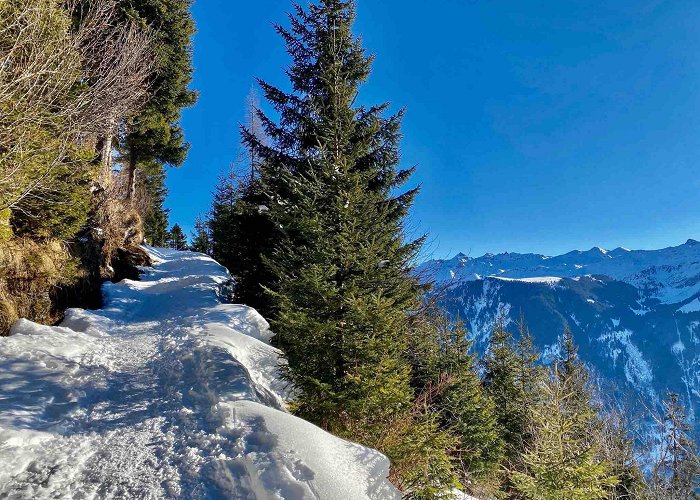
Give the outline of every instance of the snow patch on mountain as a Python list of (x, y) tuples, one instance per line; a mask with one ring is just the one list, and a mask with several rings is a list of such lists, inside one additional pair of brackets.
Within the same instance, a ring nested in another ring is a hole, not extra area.
[(700, 242), (689, 240), (684, 244), (659, 250), (629, 250), (621, 247), (610, 251), (597, 247), (587, 251), (574, 251), (553, 257), (536, 254), (520, 254), (516, 253), (488, 254), (473, 259), (461, 253), (451, 259), (429, 261), (419, 266), (418, 273), (441, 283), (453, 285), (463, 281), (475, 280), (477, 276), (517, 279), (546, 280), (602, 275), (631, 284), (644, 292), (645, 298), (652, 298), (664, 303), (675, 303), (691, 297), (700, 292)]
[(623, 329), (619, 330), (615, 329), (598, 337), (599, 342), (605, 344), (612, 360), (616, 362), (618, 355), (624, 351), (626, 355), (625, 358), (624, 371), (627, 381), (635, 387), (641, 390), (651, 391), (649, 395), (654, 395), (651, 383), (654, 377), (653, 372), (649, 364), (635, 344), (632, 341), (633, 332), (628, 329)]
[[(526, 283), (535, 283), (553, 285), (561, 281), (564, 278), (556, 277), (546, 277), (548, 276), (541, 277), (519, 278), (509, 278), (498, 276), (494, 276), (494, 278), (506, 281), (516, 281)], [(505, 270), (500, 270), (501, 272), (505, 272)]]
[(463, 309), (473, 311), (468, 320), (468, 331), (472, 334), (472, 339), (482, 343), (490, 337), (492, 327), (499, 318), (503, 318), (508, 323), (511, 310), (511, 304), (500, 301), (499, 294), (500, 284), (495, 280), (487, 280), (483, 281), (482, 293), (473, 297), (469, 297), (463, 305)]
[(221, 289), (230, 279), (228, 271), (208, 257), (197, 253), (150, 249), (157, 264), (138, 280), (104, 285), (105, 306), (101, 311), (69, 310), (61, 326), (47, 327), (22, 319), (13, 326), (11, 336), (0, 341), (0, 498), (24, 499), (50, 498), (325, 499), (336, 500), (401, 498), (396, 489), (388, 482), (389, 462), (381, 453), (335, 437), (284, 410), (290, 395), (280, 376), (280, 352), (268, 344), (272, 335), (265, 320), (250, 307), (222, 303)]
[(700, 311), (700, 300), (699, 298), (695, 298), (695, 299), (676, 310), (683, 313), (687, 313), (696, 312)]

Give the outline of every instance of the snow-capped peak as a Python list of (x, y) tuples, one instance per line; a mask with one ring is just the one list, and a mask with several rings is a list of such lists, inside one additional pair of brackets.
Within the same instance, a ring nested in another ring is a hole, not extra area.
[(493, 276), (516, 279), (549, 277), (572, 278), (590, 275), (601, 275), (632, 284), (648, 292), (649, 297), (657, 298), (663, 302), (674, 303), (687, 299), (700, 291), (700, 242), (690, 239), (683, 245), (656, 250), (631, 250), (620, 247), (610, 251), (597, 246), (587, 251), (573, 251), (557, 256), (511, 253), (494, 254), (488, 253), (481, 257), (465, 259), (431, 260), (418, 267), (419, 274), (441, 283), (453, 284), (476, 279), (475, 276)]

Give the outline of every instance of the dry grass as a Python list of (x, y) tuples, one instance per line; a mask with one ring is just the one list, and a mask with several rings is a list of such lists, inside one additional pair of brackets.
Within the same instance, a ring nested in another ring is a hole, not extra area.
[(56, 322), (61, 316), (61, 312), (54, 309), (52, 295), (55, 290), (65, 286), (70, 286), (85, 276), (77, 260), (63, 243), (53, 240), (38, 242), (27, 239), (13, 239), (0, 245), (0, 335), (6, 335), (11, 325), (20, 317), (25, 317), (37, 322), (49, 324)]
[(0, 336), (7, 335), (12, 324), (19, 318), (23, 317), (42, 324), (54, 324), (62, 319), (63, 311), (68, 307), (99, 307), (101, 300), (99, 290), (104, 279), (118, 280), (126, 277), (138, 279), (137, 265), (150, 265), (150, 258), (139, 246), (143, 240), (143, 225), (136, 206), (120, 197), (121, 184), (115, 183), (93, 194), (93, 209), (86, 229), (71, 244), (55, 240), (36, 240), (21, 238), (0, 239)]

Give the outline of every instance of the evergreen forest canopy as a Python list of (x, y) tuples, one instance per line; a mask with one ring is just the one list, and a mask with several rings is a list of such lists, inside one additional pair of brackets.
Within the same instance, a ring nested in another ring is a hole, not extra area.
[(197, 98), (189, 86), (192, 75), (191, 40), (194, 30), (189, 0), (10, 0), (0, 4), (0, 325), (5, 331), (20, 315), (49, 323), (60, 319), (61, 310), (94, 294), (102, 279), (116, 279), (147, 258), (138, 246), (143, 243), (209, 253), (233, 274), (235, 300), (255, 307), (269, 319), (287, 363), (283, 376), (297, 391), (290, 410), (334, 434), (379, 450), (392, 459), (391, 481), (409, 498), (448, 498), (460, 490), (485, 498), (579, 499), (696, 498), (700, 465), (684, 411), (672, 393), (656, 418), (657, 436), (652, 463), (643, 463), (624, 412), (602, 395), (578, 354), (572, 334), (562, 332), (559, 356), (551, 366), (542, 364), (524, 320), (514, 334), (502, 320), (493, 331), (487, 356), (478, 360), (459, 318), (448, 318), (423, 298), (429, 287), (412, 271), (424, 238), (406, 238), (406, 217), (419, 189), (404, 188), (414, 170), (401, 168), (400, 142), (403, 111), (391, 114), (389, 104), (356, 105), (361, 86), (370, 77), (372, 60), (353, 31), (354, 1), (319, 0), (304, 7), (295, 4), (288, 26), (274, 26), (290, 54), (289, 93), (259, 79), (260, 91), (276, 116), (266, 115), (252, 99), (250, 118), (240, 133), (250, 161), (245, 175), (224, 175), (216, 186), (211, 212), (197, 220), (191, 244), (178, 223), (169, 230), (164, 202), (166, 166), (180, 166), (188, 153), (179, 114)]

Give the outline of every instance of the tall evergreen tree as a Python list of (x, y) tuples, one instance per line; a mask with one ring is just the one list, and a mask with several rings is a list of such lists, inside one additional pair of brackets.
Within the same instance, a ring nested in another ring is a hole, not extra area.
[(154, 246), (166, 246), (169, 237), (168, 224), (168, 220), (169, 210), (164, 207), (167, 190), (165, 186), (165, 172), (157, 169), (154, 173), (142, 176), (142, 186), (147, 200), (143, 222), (144, 228), (144, 235), (147, 242)]
[(505, 459), (509, 468), (516, 468), (531, 437), (531, 407), (537, 399), (537, 369), (535, 365), (536, 357), (529, 335), (521, 337), (520, 342), (516, 341), (506, 327), (503, 318), (499, 318), (492, 333), (487, 353), (484, 359), (485, 376), (484, 381), (487, 390), (493, 399), (501, 436), (505, 444)]
[(458, 437), (459, 443), (453, 457), (463, 478), (463, 483), (480, 484), (483, 490), (494, 485), (496, 473), (502, 459), (503, 443), (500, 435), (493, 401), (485, 391), (476, 366), (475, 355), (472, 351), (473, 344), (468, 338), (463, 323), (459, 320), (453, 326), (444, 315), (438, 312), (430, 312), (425, 329), (420, 331), (410, 351), (413, 358), (414, 385), (420, 389), (432, 386), (441, 388), (432, 400), (431, 410), (439, 415), (442, 426)]
[[(166, 165), (179, 166), (185, 159), (188, 147), (184, 140), (184, 134), (179, 123), (182, 109), (195, 103), (196, 93), (188, 89), (193, 73), (192, 62), (191, 39), (195, 31), (193, 18), (190, 12), (191, 0), (121, 0), (125, 16), (139, 21), (148, 26), (153, 37), (153, 49), (155, 56), (155, 72), (150, 83), (151, 95), (143, 111), (130, 121), (126, 135), (122, 139), (120, 146), (128, 175), (128, 198), (133, 198), (142, 179), (137, 175), (139, 171), (148, 178), (151, 205), (144, 214), (160, 224), (165, 214), (157, 196), (152, 194), (164, 189), (164, 169)], [(153, 240), (160, 239), (162, 227), (146, 225), (146, 238)]]
[[(297, 7), (289, 29), (277, 27), (294, 62), (287, 72), (294, 90), (290, 94), (260, 81), (265, 97), (280, 114), (279, 123), (258, 113), (272, 145), (266, 146), (252, 133), (244, 129), (244, 139), (260, 160), (257, 182), (264, 201), (256, 207), (280, 233), (272, 248), (259, 248), (260, 258), (272, 271), (273, 283), (262, 283), (273, 292), (276, 310), (273, 325), (288, 362), (285, 374), (299, 392), (293, 407), (295, 412), (333, 432), (379, 448), (397, 462), (411, 468), (403, 455), (411, 440), (424, 433), (411, 433), (411, 425), (393, 447), (385, 444), (391, 422), (413, 422), (411, 375), (406, 355), (409, 340), (410, 312), (418, 307), (419, 283), (411, 274), (411, 264), (421, 243), (404, 241), (403, 222), (416, 190), (394, 196), (394, 190), (410, 177), (411, 170), (398, 170), (401, 113), (385, 118), (386, 104), (367, 108), (355, 105), (360, 85), (369, 77), (371, 61), (351, 31), (355, 16), (353, 1), (323, 0), (304, 9)], [(404, 470), (402, 484), (416, 494), (424, 487), (431, 491), (454, 484), (454, 476), (430, 477), (427, 469), (416, 477), (415, 463), (411, 472)], [(423, 444), (435, 443), (433, 432)], [(424, 446), (423, 457), (430, 456), (431, 450)], [(445, 449), (431, 451), (444, 457)]]
[(212, 243), (212, 256), (220, 263), (230, 270), (234, 262), (232, 256), (236, 244), (237, 237), (236, 232), (232, 229), (234, 208), (239, 197), (237, 190), (236, 182), (233, 170), (229, 170), (225, 175), (220, 176), (213, 195), (213, 200), (210, 214), (209, 225), (211, 233)]
[(269, 215), (269, 200), (262, 190), (262, 184), (258, 178), (247, 177), (238, 184), (235, 202), (226, 221), (222, 227), (226, 235), (219, 233), (218, 242), (223, 242), (226, 248), (225, 259), (227, 266), (235, 280), (235, 295), (237, 301), (252, 306), (265, 316), (271, 318), (275, 315), (274, 301), (268, 291), (277, 289), (277, 277), (264, 258), (271, 256), (270, 252), (280, 240), (282, 236), (280, 228)]
[(174, 249), (179, 250), (188, 250), (188, 245), (187, 238), (184, 232), (177, 222), (172, 228), (169, 233), (170, 234), (169, 241), (169, 246)]
[[(588, 370), (578, 354), (578, 347), (575, 342), (571, 331), (567, 325), (560, 340), (557, 375), (563, 384), (570, 388), (572, 392), (571, 396), (567, 398), (567, 404), (565, 410), (574, 415), (587, 412), (600, 413), (601, 408), (593, 402), (593, 391), (590, 385)], [(581, 438), (593, 439), (592, 429), (582, 429), (584, 434)]]
[(608, 409), (601, 415), (602, 423), (599, 436), (597, 438), (600, 450), (600, 458), (609, 464), (611, 473), (618, 478), (618, 483), (608, 496), (609, 500), (624, 500), (647, 499), (648, 486), (637, 460), (634, 442), (630, 435), (630, 428), (627, 422), (628, 416), (620, 408)]
[(654, 495), (675, 500), (691, 500), (700, 498), (700, 457), (697, 451), (697, 446), (690, 435), (690, 428), (684, 407), (681, 403), (677, 394), (669, 393), (664, 404), (664, 414), (660, 422), (661, 445), (658, 452), (659, 456), (652, 472), (652, 486)]
[(544, 397), (532, 409), (532, 430), (533, 438), (526, 448), (522, 458), (523, 466), (511, 472), (511, 480), (516, 490), (526, 498), (536, 500), (601, 500), (609, 497), (619, 482), (608, 462), (600, 459), (600, 450), (597, 443), (588, 436), (595, 423), (598, 414), (591, 408), (583, 409), (578, 402), (573, 380), (562, 376), (555, 365), (553, 372), (543, 385)]
[(197, 252), (207, 254), (211, 254), (211, 241), (209, 225), (207, 221), (202, 217), (198, 216), (195, 222), (194, 232), (192, 234), (192, 239), (191, 250)]

